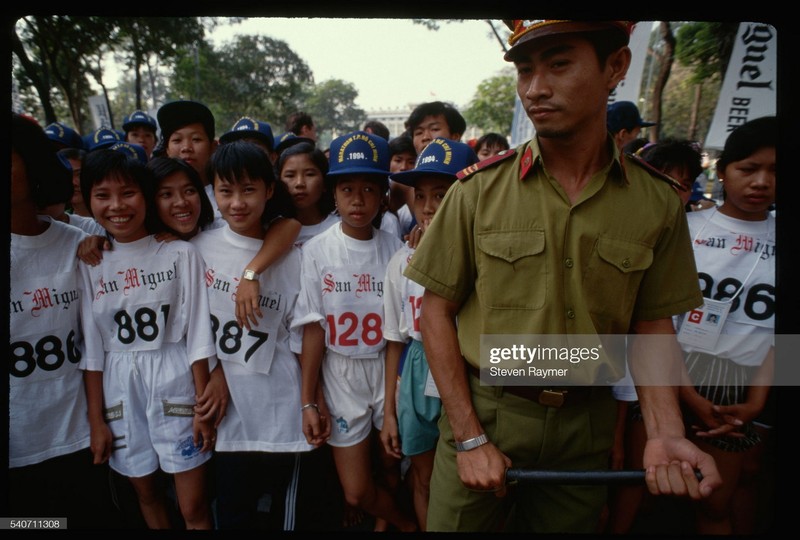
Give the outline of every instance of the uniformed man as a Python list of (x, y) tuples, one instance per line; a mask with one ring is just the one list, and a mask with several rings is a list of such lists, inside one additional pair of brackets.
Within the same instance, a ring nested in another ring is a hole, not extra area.
[[(606, 470), (617, 409), (608, 384), (562, 388), (482, 385), (479, 376), (481, 335), (518, 335), (637, 334), (666, 337), (666, 346), (653, 347), (632, 360), (637, 382), (651, 376), (638, 390), (649, 437), (644, 457), (647, 484), (651, 493), (685, 495), (695, 499), (707, 496), (722, 482), (713, 460), (685, 439), (676, 386), (668, 387), (653, 369), (681, 365), (670, 317), (702, 304), (684, 211), (672, 185), (620, 154), (606, 129), (607, 96), (624, 77), (632, 57), (628, 44), (632, 23), (623, 21), (506, 21), (512, 31), (505, 59), (514, 63), (518, 74), (517, 92), (537, 134), (533, 140), (464, 171), (444, 200), (404, 274), (426, 287), (422, 308), (422, 333), (431, 372), (443, 402), (428, 516), (428, 531), (494, 531), (503, 523), (509, 531), (594, 533), (607, 496), (605, 485), (518, 484), (514, 489), (514, 511), (507, 513), (505, 475), (507, 467), (574, 470)], [(608, 373), (619, 374), (622, 366), (610, 364)], [(692, 469), (699, 469), (704, 479), (699, 483)]]

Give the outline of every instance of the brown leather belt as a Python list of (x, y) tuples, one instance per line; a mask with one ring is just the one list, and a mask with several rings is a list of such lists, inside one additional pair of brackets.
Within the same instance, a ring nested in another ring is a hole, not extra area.
[[(549, 388), (538, 386), (503, 386), (502, 391), (528, 400), (536, 402), (544, 406), (558, 408), (578, 405), (587, 402), (596, 387), (574, 386), (563, 388)], [(465, 360), (466, 365), (469, 373), (480, 380), (480, 371)]]

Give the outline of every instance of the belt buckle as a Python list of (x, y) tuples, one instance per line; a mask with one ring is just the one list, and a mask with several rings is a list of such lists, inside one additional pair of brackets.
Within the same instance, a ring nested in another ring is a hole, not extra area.
[(564, 403), (567, 390), (557, 390), (543, 389), (538, 397), (538, 402), (542, 405), (549, 407), (560, 408)]

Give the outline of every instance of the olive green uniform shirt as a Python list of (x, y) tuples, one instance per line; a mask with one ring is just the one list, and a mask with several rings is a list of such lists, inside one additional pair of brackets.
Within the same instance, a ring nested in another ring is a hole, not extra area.
[[(622, 157), (609, 137), (614, 156), (607, 166), (593, 176), (573, 206), (556, 179), (548, 174), (535, 138), (504, 158), (475, 166), (451, 186), (403, 275), (460, 306), (457, 318), (458, 337), (462, 354), (472, 366), (480, 366), (480, 334), (628, 334), (632, 321), (661, 319), (685, 312), (702, 304), (685, 212), (672, 186), (626, 156)], [(625, 366), (614, 366), (613, 373), (621, 377)]]

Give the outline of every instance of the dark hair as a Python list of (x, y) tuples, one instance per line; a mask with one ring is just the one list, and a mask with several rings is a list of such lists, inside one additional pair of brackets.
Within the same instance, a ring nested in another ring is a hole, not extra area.
[(646, 162), (662, 172), (672, 168), (681, 168), (685, 167), (689, 177), (693, 179), (697, 178), (703, 172), (702, 163), (702, 156), (691, 141), (683, 140), (665, 139), (643, 149), (641, 153), (641, 158)]
[(242, 139), (223, 144), (213, 153), (208, 165), (208, 177), (214, 181), (217, 176), (223, 181), (231, 183), (237, 183), (246, 176), (250, 179), (263, 181), (267, 187), (273, 186), (273, 195), (267, 203), (261, 220), (263, 224), (267, 224), (277, 217), (296, 217), (296, 212), (287, 188), (283, 182), (277, 181), (275, 171), (269, 157), (261, 147), (250, 141)]
[(476, 155), (482, 147), (498, 147), (505, 150), (509, 149), (510, 147), (509, 143), (506, 137), (496, 132), (490, 132), (481, 136), (476, 142), (474, 148)]
[(309, 114), (302, 111), (299, 111), (288, 115), (285, 126), (286, 131), (294, 133), (295, 135), (299, 135), (302, 127), (304, 126), (311, 127), (314, 125), (313, 119)]
[(329, 168), (329, 161), (322, 150), (315, 147), (315, 145), (306, 142), (302, 142), (291, 146), (282, 152), (276, 165), (277, 176), (280, 177), (286, 160), (290, 157), (305, 154), (322, 173), (324, 189), (317, 203), (317, 207), (322, 214), (326, 216), (334, 210), (335, 206), (333, 195), (325, 179)]
[(395, 155), (403, 153), (410, 153), (416, 157), (417, 153), (413, 143), (413, 139), (408, 134), (404, 134), (390, 140), (388, 144), (389, 150), (389, 155), (390, 159)]
[(387, 126), (381, 122), (377, 120), (368, 120), (364, 125), (363, 131), (367, 132), (372, 133), (385, 139), (389, 141), (390, 136), (390, 132)]
[(419, 126), (426, 117), (431, 116), (443, 115), (450, 129), (451, 133), (464, 134), (466, 130), (466, 122), (464, 118), (455, 107), (448, 103), (438, 101), (433, 102), (429, 102), (418, 105), (411, 113), (405, 123), (405, 126), (409, 133), (413, 133), (414, 129)]
[(625, 154), (632, 154), (637, 155), (637, 153), (645, 147), (651, 143), (647, 138), (637, 137), (624, 145), (621, 151)]
[(733, 162), (743, 160), (763, 147), (777, 147), (778, 131), (777, 116), (766, 116), (751, 120), (733, 130), (727, 138), (722, 152), (716, 163), (718, 174), (723, 172), (727, 165)]
[[(214, 221), (214, 209), (209, 199), (202, 180), (196, 170), (180, 158), (160, 157), (154, 157), (147, 163), (147, 167), (152, 171), (154, 184), (152, 191), (155, 198), (162, 181), (168, 177), (174, 174), (182, 173), (186, 174), (194, 188), (196, 189), (200, 198), (200, 214), (198, 218), (197, 226), (199, 230)], [(174, 234), (180, 236), (177, 232), (172, 230), (164, 224), (159, 217), (158, 219), (163, 230), (168, 230)]]
[(11, 136), (12, 150), (17, 152), (25, 166), (30, 196), (36, 206), (40, 208), (54, 204), (68, 202), (71, 198), (73, 190), (71, 169), (59, 159), (55, 148), (43, 129), (33, 118), (11, 112)]
[(148, 233), (152, 234), (163, 230), (157, 215), (155, 205), (153, 172), (141, 161), (122, 152), (105, 148), (101, 148), (88, 153), (83, 162), (80, 179), (81, 192), (91, 215), (91, 191), (94, 186), (108, 179), (115, 179), (123, 182), (137, 185), (142, 191), (146, 205), (145, 227)]
[(161, 137), (158, 145), (166, 152), (170, 138), (174, 132), (187, 126), (197, 123), (201, 124), (210, 142), (215, 141), (215, 126), (216, 122), (213, 114), (206, 104), (189, 100), (178, 100), (163, 104), (157, 113), (158, 120), (161, 130)]

